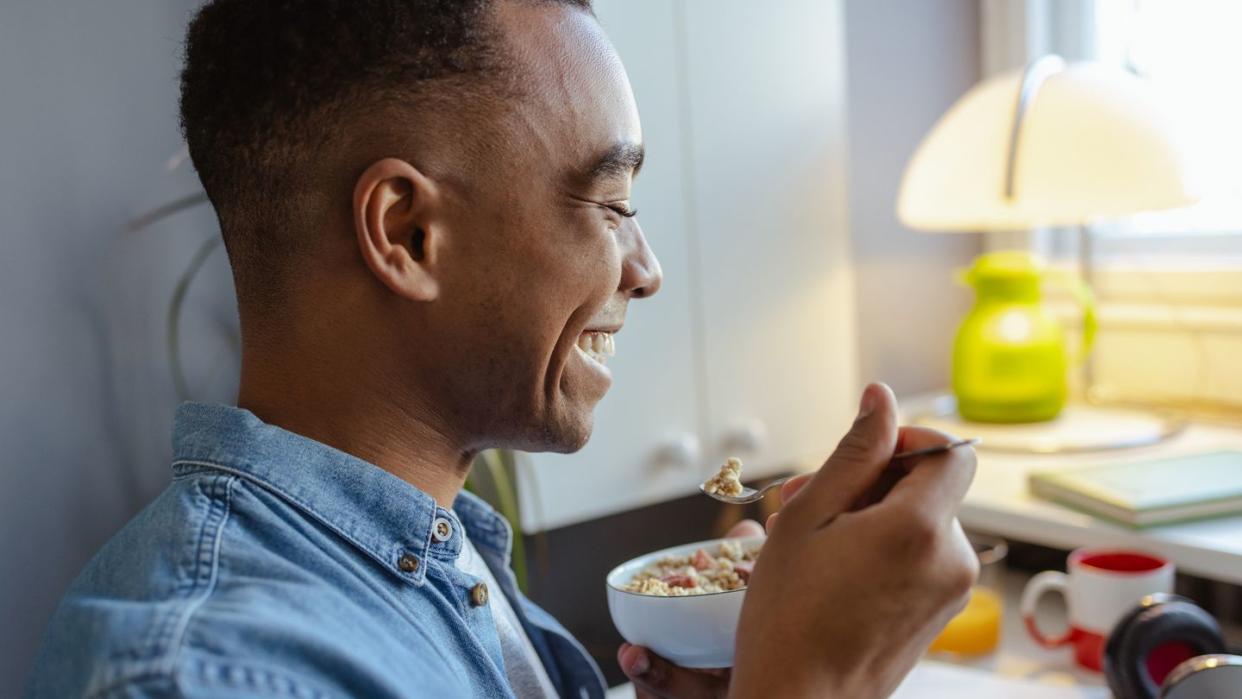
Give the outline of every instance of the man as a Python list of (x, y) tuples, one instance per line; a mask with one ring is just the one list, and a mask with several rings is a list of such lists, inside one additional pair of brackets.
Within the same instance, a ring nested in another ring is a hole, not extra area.
[[(460, 489), (481, 448), (576, 451), (591, 434), (593, 408), (611, 384), (599, 350), (622, 326), (629, 302), (656, 293), (662, 273), (634, 217), (628, 190), (644, 156), (637, 111), (623, 68), (584, 0), (213, 0), (199, 12), (188, 32), (180, 111), (191, 155), (219, 218), (235, 279), (244, 340), (239, 408), (187, 404), (177, 412), (171, 487), (103, 548), (68, 592), (49, 629), (29, 690), (32, 697), (298, 696), (311, 697), (602, 696), (599, 670), (566, 631), (517, 592), (507, 565), (512, 532), (495, 512)], [(876, 485), (895, 450), (940, 442), (942, 434), (897, 428), (892, 392), (874, 385), (864, 393), (857, 423), (818, 473), (791, 484), (747, 593), (733, 673), (678, 669), (642, 648), (624, 646), (618, 660), (643, 694), (658, 695), (884, 697), (964, 599), (978, 565), (952, 514), (974, 471), (969, 454), (921, 461), (889, 491)]]

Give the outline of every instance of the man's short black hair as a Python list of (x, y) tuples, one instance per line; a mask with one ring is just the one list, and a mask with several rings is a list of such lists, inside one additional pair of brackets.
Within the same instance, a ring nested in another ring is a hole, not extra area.
[[(304, 196), (324, 183), (308, 179), (323, 176), (315, 166), (317, 151), (341, 136), (353, 116), (387, 106), (417, 110), (434, 102), (470, 100), (495, 88), (507, 62), (492, 12), (498, 0), (211, 0), (199, 9), (187, 32), (180, 104), (181, 126), (200, 179), (217, 212), (241, 296), (269, 301), (289, 264), (305, 247), (313, 222), (299, 221), (298, 211), (306, 211)], [(590, 12), (592, 0), (541, 0), (579, 7)]]

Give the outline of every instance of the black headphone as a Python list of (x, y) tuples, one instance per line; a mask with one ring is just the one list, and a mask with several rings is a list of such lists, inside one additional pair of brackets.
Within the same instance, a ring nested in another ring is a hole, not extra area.
[(1155, 699), (1160, 695), (1161, 685), (1174, 668), (1184, 661), (1197, 656), (1226, 653), (1227, 649), (1218, 623), (1212, 616), (1186, 598), (1162, 593), (1145, 597), (1119, 621), (1110, 634), (1104, 651), (1103, 666), (1110, 689), (1118, 699)]

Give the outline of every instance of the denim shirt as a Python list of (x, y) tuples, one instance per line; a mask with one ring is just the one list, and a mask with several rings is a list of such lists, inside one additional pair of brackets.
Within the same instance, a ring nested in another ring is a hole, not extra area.
[(450, 511), (438, 506), (433, 498), (378, 467), (317, 442), (264, 423), (246, 410), (188, 403), (179, 408), (175, 419), (172, 485), (104, 546), (72, 585), (51, 621), (27, 692), (30, 697), (478, 697), (512, 697), (490, 608), (475, 587), (480, 581), (454, 567), (466, 531), (503, 589), (489, 592), (508, 596), (559, 694), (564, 697), (602, 697), (603, 677), (587, 653), (552, 617), (519, 594), (508, 562), (513, 534), (507, 522), (486, 504), (463, 491)]

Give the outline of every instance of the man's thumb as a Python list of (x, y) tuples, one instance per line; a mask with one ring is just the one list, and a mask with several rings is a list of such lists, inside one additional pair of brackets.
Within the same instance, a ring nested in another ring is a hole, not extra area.
[(821, 470), (829, 468), (837, 472), (848, 466), (868, 467), (878, 464), (881, 468), (886, 465), (894, 453), (898, 435), (897, 414), (898, 410), (896, 399), (891, 389), (884, 383), (872, 383), (865, 388), (861, 398), (859, 412), (849, 431), (843, 436), (834, 452)]
[(867, 386), (862, 395), (858, 416), (835, 450), (807, 485), (798, 492), (788, 506), (815, 512), (826, 521), (847, 510), (875, 482), (889, 462), (895, 450), (898, 435), (896, 398), (889, 387), (881, 383), (874, 383)]

